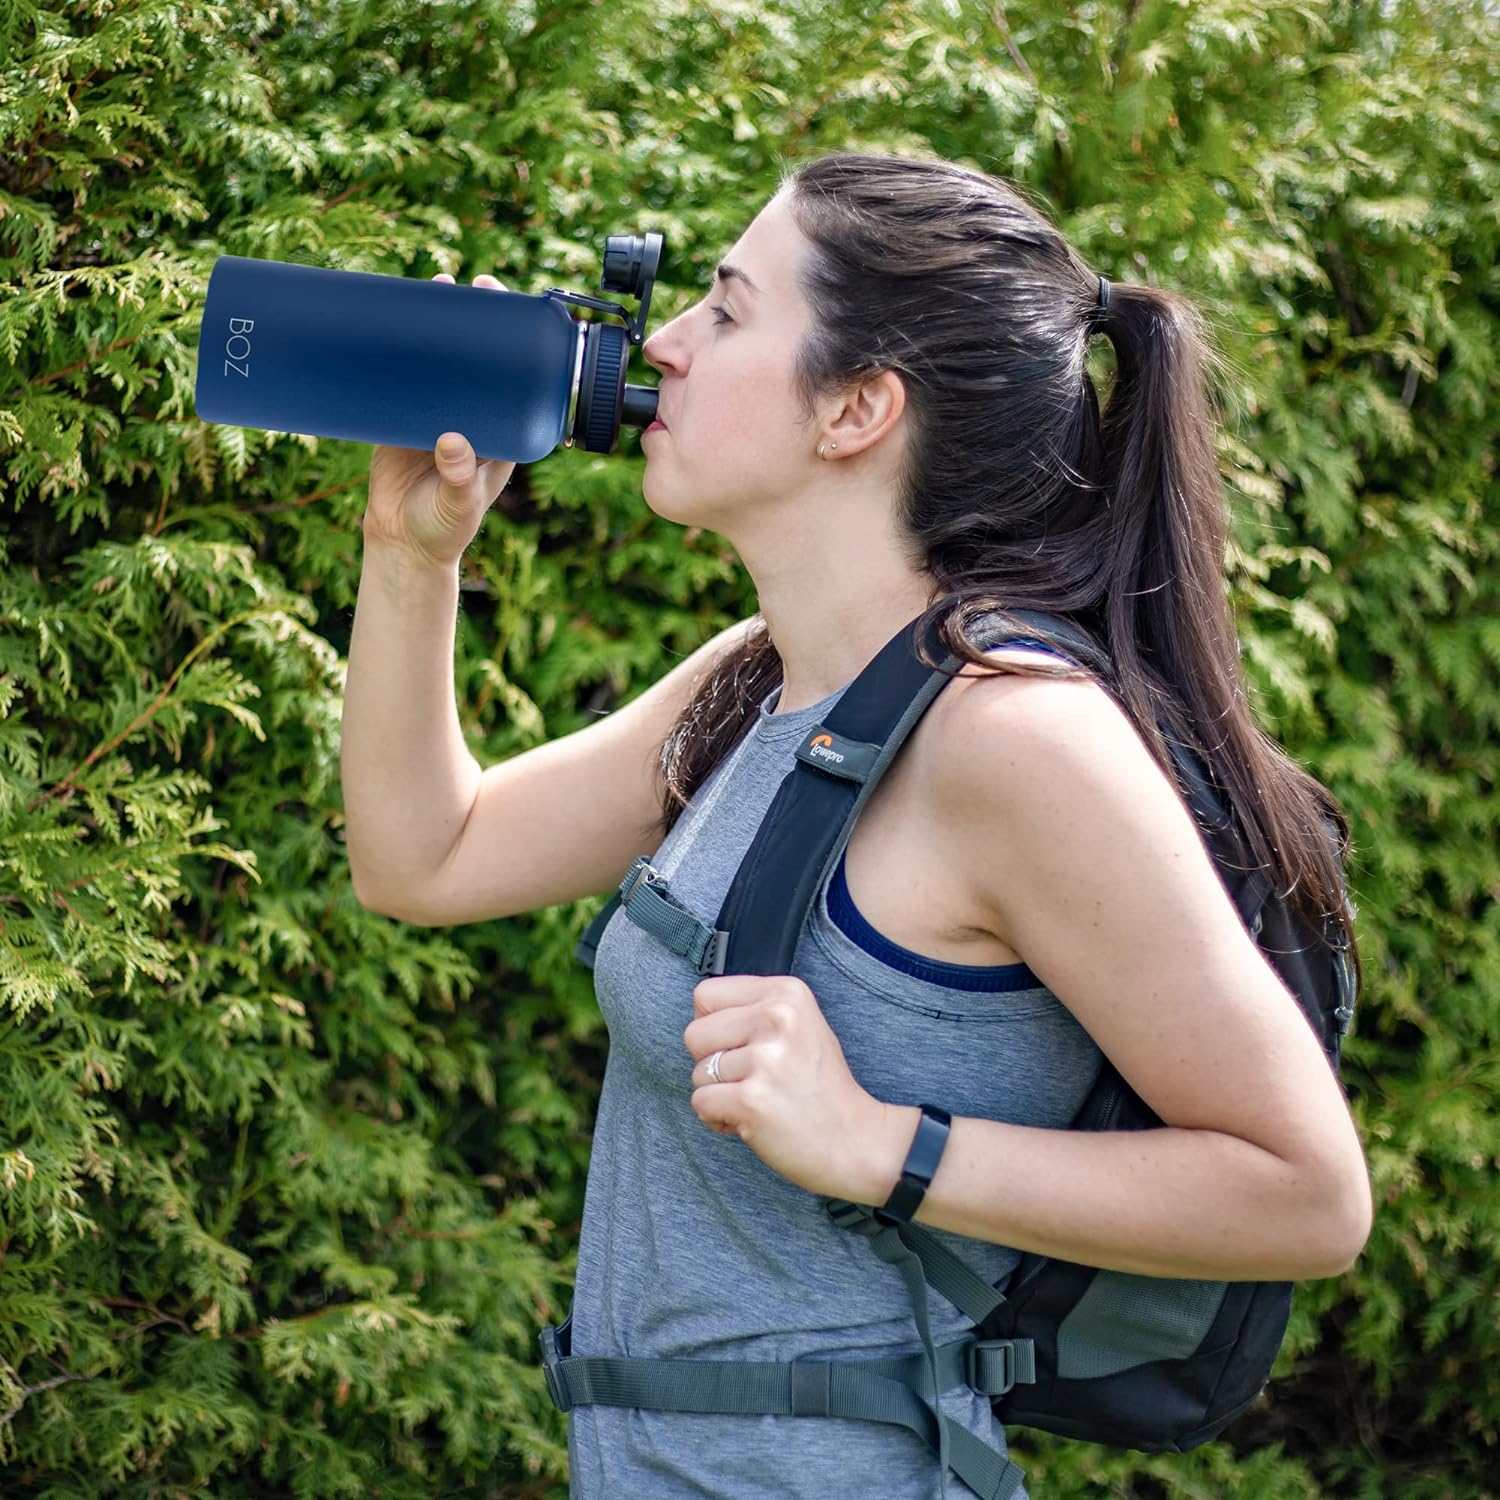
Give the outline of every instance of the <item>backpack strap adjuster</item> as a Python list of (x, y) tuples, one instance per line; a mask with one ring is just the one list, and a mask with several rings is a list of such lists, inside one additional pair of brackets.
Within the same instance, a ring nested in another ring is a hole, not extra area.
[(1007, 1394), (1017, 1382), (1035, 1383), (1034, 1341), (1027, 1339), (999, 1339), (995, 1340), (975, 1340), (964, 1349), (964, 1377), (968, 1384), (978, 1392), (992, 1396)]
[(659, 873), (651, 863), (648, 855), (637, 856), (630, 869), (620, 883), (619, 888), (622, 904), (628, 905), (634, 895), (637, 888), (643, 881), (648, 884), (656, 883), (665, 884)]
[(667, 877), (652, 865), (649, 855), (640, 855), (633, 863), (619, 884), (620, 907), (628, 919), (655, 937), (673, 952), (682, 955), (698, 973), (719, 975), (725, 972), (729, 931), (711, 928), (672, 894)]
[(883, 1226), (875, 1218), (870, 1208), (848, 1200), (824, 1199), (824, 1209), (838, 1227), (873, 1238), (881, 1232)]

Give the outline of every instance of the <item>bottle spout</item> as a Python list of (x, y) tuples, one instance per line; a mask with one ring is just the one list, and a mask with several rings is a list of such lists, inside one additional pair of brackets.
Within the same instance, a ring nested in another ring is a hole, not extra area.
[(624, 389), (620, 423), (641, 428), (649, 426), (656, 418), (659, 396), (658, 388), (646, 386), (626, 384)]

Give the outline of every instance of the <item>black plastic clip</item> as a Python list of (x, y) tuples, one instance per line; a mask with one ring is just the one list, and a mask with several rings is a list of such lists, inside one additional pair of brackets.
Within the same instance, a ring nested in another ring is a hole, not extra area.
[(560, 1369), (561, 1356), (557, 1346), (557, 1328), (548, 1325), (538, 1336), (542, 1352), (544, 1378), (548, 1395), (558, 1409), (564, 1412), (569, 1411), (573, 1405)]

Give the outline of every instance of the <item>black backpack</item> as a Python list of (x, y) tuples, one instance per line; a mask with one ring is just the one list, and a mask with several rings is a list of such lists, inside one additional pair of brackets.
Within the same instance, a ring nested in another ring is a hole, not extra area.
[[(570, 1319), (540, 1335), (548, 1391), (561, 1410), (590, 1402), (674, 1410), (841, 1416), (900, 1423), (925, 1438), (941, 1463), (987, 1500), (1009, 1500), (1024, 1480), (1019, 1467), (937, 1412), (932, 1394), (963, 1380), (989, 1396), (998, 1421), (1146, 1452), (1189, 1450), (1215, 1437), (1261, 1395), (1284, 1339), (1294, 1286), (1286, 1282), (1221, 1282), (1140, 1276), (1025, 1253), (1003, 1296), (917, 1224), (886, 1225), (863, 1205), (824, 1199), (836, 1224), (870, 1238), (873, 1252), (902, 1271), (910, 1293), (924, 1354), (897, 1360), (781, 1363), (613, 1359), (570, 1355)], [(712, 928), (678, 901), (644, 854), (580, 939), (575, 956), (589, 968), (602, 931), (618, 907), (705, 973), (788, 973), (800, 932), (822, 883), (832, 873), (864, 802), (960, 659), (945, 650), (930, 621), (926, 638), (935, 670), (916, 658), (912, 624), (903, 628), (852, 682), (822, 722), (809, 730), (733, 880)], [(1197, 754), (1166, 733), (1180, 787), (1239, 916), (1303, 1010), (1338, 1077), (1341, 1046), (1355, 1009), (1355, 979), (1343, 917), (1330, 918), (1322, 934), (1311, 930), (1270, 886)], [(1097, 645), (1071, 622), (1034, 610), (1012, 610), (975, 638), (981, 648), (1025, 640), (1056, 647), (1110, 683), (1111, 665)], [(1071, 1129), (1146, 1130), (1163, 1124), (1106, 1059)], [(935, 1349), (926, 1313), (929, 1284), (972, 1319), (974, 1335)], [(1338, 829), (1327, 819), (1324, 830), (1337, 849)]]

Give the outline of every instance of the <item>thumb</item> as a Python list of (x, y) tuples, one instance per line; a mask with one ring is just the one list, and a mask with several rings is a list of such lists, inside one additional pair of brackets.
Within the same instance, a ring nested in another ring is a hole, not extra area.
[(476, 471), (476, 465), (473, 453), (466, 439), (459, 433), (447, 433), (440, 436), (436, 448), (436, 466), (441, 477), (450, 487), (463, 488), (472, 479)]

